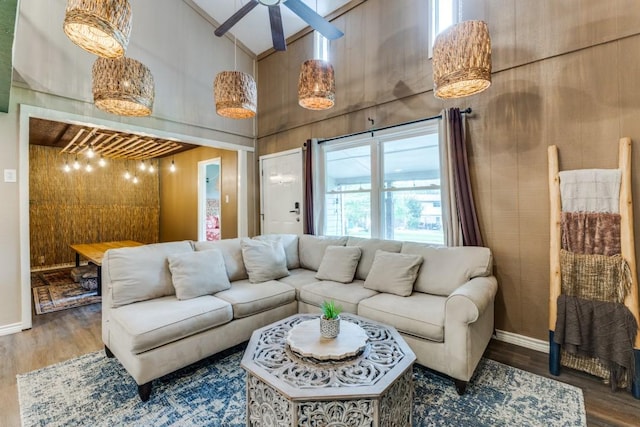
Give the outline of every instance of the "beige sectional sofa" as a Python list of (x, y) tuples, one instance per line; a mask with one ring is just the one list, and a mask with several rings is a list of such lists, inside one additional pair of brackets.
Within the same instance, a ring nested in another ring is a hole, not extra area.
[(459, 393), (463, 393), (493, 333), (494, 299), (498, 284), (492, 273), (491, 253), (488, 248), (470, 247), (443, 248), (417, 243), (347, 237), (331, 237), (283, 235), (268, 235), (247, 239), (230, 239), (212, 242), (171, 242), (106, 251), (102, 268), (103, 300), (102, 333), (107, 356), (117, 358), (136, 381), (141, 399), (146, 401), (150, 397), (152, 380), (247, 340), (254, 330), (298, 312), (319, 312), (323, 300), (334, 300), (345, 311), (392, 325), (400, 332), (416, 354), (418, 363), (452, 377)]

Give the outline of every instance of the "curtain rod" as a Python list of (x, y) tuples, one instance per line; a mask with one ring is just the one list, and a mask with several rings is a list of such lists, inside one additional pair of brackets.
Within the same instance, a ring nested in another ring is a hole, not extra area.
[[(437, 119), (442, 119), (442, 114), (435, 116), (419, 119), (412, 121), (387, 126), (379, 128), (362, 131), (340, 136), (323, 139), (318, 139), (318, 144), (339, 139), (360, 135), (368, 133), (372, 133), (376, 132), (401, 126), (409, 125), (426, 121)], [(468, 114), (472, 113), (472, 109), (469, 107), (461, 111), (461, 114)], [(368, 120), (372, 121), (371, 119)]]

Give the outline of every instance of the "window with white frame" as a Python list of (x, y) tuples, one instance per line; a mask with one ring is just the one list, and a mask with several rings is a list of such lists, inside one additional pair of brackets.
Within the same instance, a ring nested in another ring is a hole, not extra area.
[(444, 244), (444, 236), (442, 225), (438, 123), (434, 121), (398, 127), (384, 131), (331, 141), (321, 144), (319, 164), (320, 176), (319, 188), (324, 197), (320, 222), (323, 235), (343, 235)]
[(429, 57), (432, 57), (433, 47), (436, 37), (438, 34), (450, 26), (459, 22), (459, 0), (430, 0), (429, 17), (429, 38)]

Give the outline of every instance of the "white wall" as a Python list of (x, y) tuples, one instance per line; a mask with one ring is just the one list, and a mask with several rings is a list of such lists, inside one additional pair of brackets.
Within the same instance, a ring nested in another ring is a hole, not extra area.
[[(254, 120), (231, 120), (218, 116), (215, 112), (213, 97), (213, 79), (219, 71), (234, 69), (234, 43), (227, 38), (216, 37), (213, 32), (215, 28), (186, 3), (178, 0), (137, 0), (129, 2), (132, 7), (133, 23), (127, 56), (139, 60), (149, 68), (154, 76), (156, 93), (153, 117), (211, 129), (223, 129), (228, 132), (253, 137)], [(91, 102), (91, 68), (96, 57), (73, 44), (62, 31), (66, 1), (62, 0), (21, 1), (14, 53), (14, 69), (30, 89), (73, 99)], [(237, 48), (237, 69), (254, 75), (254, 58)], [(106, 113), (101, 115), (114, 118)]]
[[(31, 320), (22, 319), (21, 307), (28, 302), (21, 297), (22, 281), (29, 279), (22, 276), (20, 252), (29, 248), (21, 247), (19, 231), (27, 218), (20, 218), (20, 192), (26, 188), (27, 169), (28, 159), (24, 159), (25, 147), (20, 147), (20, 133), (28, 132), (28, 127), (20, 125), (20, 104), (56, 111), (55, 116), (81, 117), (88, 123), (109, 121), (123, 130), (145, 129), (184, 136), (185, 141), (214, 146), (230, 144), (254, 150), (255, 120), (233, 120), (216, 116), (213, 98), (213, 79), (219, 71), (234, 69), (234, 43), (228, 39), (215, 37), (213, 26), (184, 1), (172, 0), (136, 0), (131, 2), (133, 13), (133, 28), (127, 55), (142, 62), (149, 67), (154, 77), (156, 94), (153, 115), (147, 118), (124, 118), (101, 112), (93, 106), (91, 90), (91, 66), (96, 58), (70, 42), (62, 30), (66, 0), (61, 0), (21, 1), (14, 50), (14, 83), (9, 114), (0, 114), (0, 170), (17, 169), (20, 177), (17, 183), (0, 182), (0, 199), (4, 207), (0, 211), (0, 324), (0, 335), (17, 331)], [(254, 75), (255, 57), (237, 48), (237, 69)]]

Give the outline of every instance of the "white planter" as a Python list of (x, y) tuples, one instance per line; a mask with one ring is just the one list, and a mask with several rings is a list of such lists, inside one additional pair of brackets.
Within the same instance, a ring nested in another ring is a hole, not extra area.
[(326, 319), (323, 314), (320, 318), (320, 333), (323, 338), (327, 338), (329, 339), (337, 337), (340, 331), (340, 316), (334, 319)]

